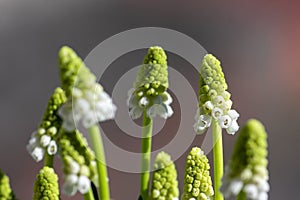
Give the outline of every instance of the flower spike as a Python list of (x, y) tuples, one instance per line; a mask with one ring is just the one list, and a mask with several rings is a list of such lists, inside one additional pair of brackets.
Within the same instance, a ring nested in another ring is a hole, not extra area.
[(2, 172), (0, 169), (0, 199), (3, 200), (14, 200), (16, 199), (14, 194), (10, 186), (9, 177), (3, 173)]
[(63, 118), (63, 128), (70, 132), (75, 130), (75, 122), (81, 121), (85, 128), (89, 128), (94, 125), (99, 121), (103, 121), (114, 118), (116, 107), (109, 96), (103, 89), (101, 85), (96, 82), (96, 77), (85, 65), (81, 59), (70, 47), (64, 46), (59, 52), (59, 57), (60, 75), (62, 84), (62, 88), (66, 91), (66, 93), (68, 100), (61, 108), (59, 111), (59, 115)]
[(49, 199), (54, 200), (59, 200), (59, 194), (58, 177), (52, 168), (46, 166), (42, 168), (36, 179), (34, 187), (34, 193), (33, 200)]
[(184, 186), (183, 193), (181, 199), (182, 200), (208, 200), (213, 199), (214, 192), (210, 175), (209, 171), (210, 167), (207, 157), (206, 157), (201, 149), (197, 147), (194, 147), (190, 152), (187, 157), (186, 164), (184, 180)]
[(82, 195), (88, 192), (91, 186), (91, 180), (96, 182), (97, 178), (96, 167), (95, 156), (92, 150), (88, 146), (88, 144), (86, 140), (80, 132), (76, 130), (77, 131), (71, 132), (63, 132), (63, 133), (60, 139), (60, 151), (63, 162), (64, 182), (63, 191), (66, 195), (73, 196), (78, 190)]
[(166, 199), (173, 200), (178, 200), (179, 192), (178, 188), (177, 173), (175, 166), (175, 165), (171, 159), (170, 155), (164, 152), (161, 152), (157, 155), (156, 160), (154, 166), (155, 171), (153, 173), (152, 187), (151, 198), (149, 199), (154, 200)]
[(238, 196), (237, 200), (238, 199), (247, 199), (238, 197), (245, 196), (251, 200), (267, 200), (268, 196), (267, 192), (269, 191), (268, 175), (267, 164), (267, 135), (263, 125), (258, 121), (254, 119), (250, 119), (242, 129), (239, 134), (237, 141), (234, 148), (233, 154), (230, 161), (228, 166), (225, 171), (225, 174), (223, 178), (223, 183), (221, 189), (225, 197)]
[(145, 57), (143, 64), (138, 73), (138, 75), (134, 84), (134, 88), (130, 89), (128, 93), (128, 97), (129, 113), (132, 119), (136, 119), (140, 117), (145, 109), (147, 112), (147, 116), (151, 118), (155, 117), (157, 115), (165, 119), (169, 117), (174, 113), (170, 105), (172, 102), (171, 96), (167, 93), (168, 85), (168, 74), (167, 57), (164, 51), (161, 47), (155, 46), (149, 48), (147, 55)]
[(211, 124), (211, 120), (217, 120), (222, 129), (223, 128), (226, 129), (227, 133), (233, 135), (239, 128), (237, 121), (239, 115), (236, 111), (231, 109), (232, 105), (232, 101), (230, 99), (230, 94), (227, 90), (227, 84), (224, 77), (220, 63), (213, 55), (208, 54), (203, 58), (202, 65), (200, 72), (199, 97), (199, 105), (197, 113), (195, 117), (196, 121), (194, 128), (196, 132), (200, 134), (204, 133)]
[(48, 103), (44, 116), (39, 126), (37, 131), (33, 133), (31, 137), (27, 146), (28, 151), (34, 159), (37, 162), (41, 161), (44, 157), (45, 153), (52, 155), (56, 154), (57, 150), (56, 138), (61, 127), (62, 121), (60, 117), (58, 116), (57, 112), (61, 105), (66, 102), (66, 97), (64, 91), (60, 88), (56, 88)]

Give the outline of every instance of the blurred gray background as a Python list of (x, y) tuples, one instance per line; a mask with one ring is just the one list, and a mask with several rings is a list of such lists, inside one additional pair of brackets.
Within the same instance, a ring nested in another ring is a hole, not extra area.
[[(298, 194), (300, 161), (298, 153), (300, 125), (300, 109), (298, 105), (300, 101), (299, 67), (300, 45), (299, 3), (283, 1), (225, 1), (182, 1), (176, 0), (154, 1), (63, 1), (29, 0), (25, 1), (7, 0), (0, 0), (0, 59), (1, 63), (0, 84), (1, 93), (0, 104), (0, 125), (1, 129), (0, 150), (0, 168), (11, 177), (11, 184), (19, 199), (31, 199), (34, 179), (42, 163), (35, 163), (28, 154), (25, 147), (30, 135), (36, 128), (41, 118), (48, 100), (54, 88), (60, 85), (57, 62), (57, 52), (62, 45), (71, 45), (83, 59), (94, 47), (107, 38), (122, 31), (134, 28), (151, 26), (173, 29), (188, 35), (197, 41), (222, 61), (223, 68), (234, 102), (234, 107), (241, 113), (240, 124), (244, 124), (249, 118), (257, 118), (263, 121), (269, 134), (269, 165), (271, 189), (270, 196), (271, 200), (297, 199)], [(139, 175), (121, 172), (113, 169), (109, 169), (111, 192), (114, 200), (137, 199), (139, 188)], [(117, 81), (113, 69), (120, 70), (138, 65), (142, 60), (147, 50), (139, 50), (122, 56), (112, 64), (101, 82), (108, 92), (112, 92), (113, 84)], [(121, 147), (138, 151), (140, 147), (140, 141), (123, 134), (121, 130), (115, 127), (114, 122), (105, 122), (102, 127), (111, 130), (110, 139)], [(186, 76), (197, 92), (198, 77), (190, 64), (177, 56), (168, 52), (169, 64)], [(166, 128), (153, 139), (154, 150), (167, 143), (176, 133), (179, 114), (175, 114), (169, 121)], [(236, 136), (224, 135), (225, 161), (230, 157)], [(181, 189), (186, 151), (176, 162)], [(198, 135), (191, 147), (200, 143), (204, 137)], [(61, 168), (60, 161), (57, 158), (55, 169), (59, 172)], [(179, 108), (175, 101), (175, 113)], [(83, 199), (79, 194), (74, 199)], [(63, 195), (61, 199), (69, 199)]]

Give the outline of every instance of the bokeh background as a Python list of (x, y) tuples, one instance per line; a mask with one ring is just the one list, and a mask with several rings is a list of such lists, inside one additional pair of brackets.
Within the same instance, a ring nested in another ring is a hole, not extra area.
[[(34, 179), (42, 163), (35, 163), (26, 151), (25, 147), (30, 135), (36, 128), (41, 118), (48, 100), (54, 88), (60, 84), (57, 63), (57, 53), (60, 47), (65, 44), (72, 46), (83, 58), (99, 43), (111, 36), (125, 30), (141, 27), (162, 27), (177, 30), (193, 38), (221, 60), (227, 81), (234, 100), (234, 107), (241, 113), (240, 124), (246, 123), (247, 119), (255, 117), (263, 121), (269, 134), (269, 165), (271, 189), (270, 196), (271, 200), (297, 199), (300, 174), (299, 148), (300, 134), (300, 85), (299, 81), (300, 33), (299, 13), (300, 5), (297, 1), (285, 1), (281, 0), (265, 1), (252, 0), (248, 1), (182, 1), (176, 0), (154, 1), (84, 1), (66, 0), (62, 1), (30, 0), (25, 1), (7, 0), (0, 0), (0, 89), (1, 93), (0, 104), (0, 168), (11, 177), (11, 184), (17, 196), (22, 200), (31, 199)], [(137, 199), (139, 188), (139, 175), (109, 169), (111, 192), (114, 200)], [(138, 151), (140, 147), (140, 140), (127, 136), (112, 122), (105, 122), (102, 126), (111, 131), (110, 138), (113, 142), (125, 149)], [(198, 77), (190, 64), (183, 59), (169, 53), (169, 64), (187, 77), (196, 92), (198, 84)], [(123, 56), (112, 64), (112, 69), (134, 66), (141, 62), (147, 50), (139, 50)], [(178, 114), (168, 122), (168, 127), (156, 136), (153, 141), (154, 149), (168, 142), (176, 132)], [(230, 156), (236, 136), (232, 137), (224, 134), (225, 162)], [(109, 93), (113, 89), (110, 80), (114, 80), (114, 70), (107, 70), (102, 83)], [(186, 151), (181, 156), (176, 162), (181, 189)], [(200, 143), (203, 137), (197, 136), (191, 147)], [(56, 172), (61, 170), (60, 160), (56, 159)], [(79, 194), (74, 199), (83, 199)], [(175, 112), (180, 109), (176, 103)], [(61, 199), (69, 199), (65, 195)], [(209, 159), (213, 160), (210, 152)]]

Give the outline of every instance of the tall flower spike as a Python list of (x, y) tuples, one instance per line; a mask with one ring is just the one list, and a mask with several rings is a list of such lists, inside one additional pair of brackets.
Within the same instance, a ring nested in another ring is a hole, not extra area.
[(10, 186), (9, 179), (9, 177), (3, 173), (2, 172), (0, 169), (0, 199), (3, 200), (14, 200), (16, 199), (14, 194)]
[(63, 187), (63, 191), (66, 195), (73, 196), (78, 190), (82, 195), (88, 192), (91, 186), (91, 181), (96, 182), (97, 178), (96, 166), (95, 157), (93, 151), (89, 148), (86, 140), (80, 132), (76, 130), (77, 131), (71, 132), (63, 132), (63, 133), (60, 139), (60, 149), (61, 157), (63, 161), (64, 183)]
[(60, 88), (56, 88), (48, 103), (45, 113), (37, 131), (33, 133), (31, 137), (27, 146), (28, 151), (34, 159), (38, 162), (43, 159), (45, 153), (52, 155), (56, 154), (57, 150), (57, 146), (56, 142), (57, 134), (60, 128), (61, 128), (62, 122), (61, 118), (56, 114), (61, 105), (66, 102), (66, 97), (64, 91)]
[(147, 55), (145, 57), (143, 64), (138, 73), (138, 75), (134, 84), (134, 88), (130, 89), (128, 93), (128, 100), (129, 112), (130, 116), (134, 119), (141, 117), (142, 113), (146, 109), (148, 117), (152, 118), (158, 115), (165, 119), (169, 117), (174, 113), (170, 105), (172, 102), (172, 97), (167, 93), (168, 83), (168, 74), (167, 57), (164, 51), (161, 47), (155, 46), (149, 48)]
[(164, 152), (160, 152), (157, 156), (155, 161), (154, 168), (152, 184), (151, 200), (159, 200), (163, 199), (174, 200), (178, 200), (179, 192), (178, 188), (177, 173), (175, 166), (175, 165), (171, 159), (170, 155)]
[(201, 149), (197, 147), (194, 147), (190, 152), (187, 157), (186, 164), (184, 180), (184, 186), (183, 193), (181, 199), (182, 200), (209, 200), (213, 199), (214, 192), (210, 175), (209, 171), (210, 167), (207, 157), (206, 157)]
[(75, 122), (81, 121), (85, 128), (89, 128), (94, 125), (99, 121), (103, 121), (114, 118), (116, 107), (109, 96), (103, 89), (101, 85), (96, 82), (96, 78), (94, 74), (87, 68), (81, 59), (70, 47), (64, 46), (59, 52), (59, 57), (60, 75), (63, 89), (65, 89), (68, 100), (62, 107), (59, 111), (59, 115), (63, 118), (63, 128), (68, 131), (72, 131), (75, 130)]
[(211, 124), (211, 120), (217, 120), (220, 126), (226, 130), (228, 134), (234, 134), (239, 128), (237, 121), (239, 115), (236, 111), (231, 109), (232, 105), (232, 101), (230, 99), (230, 94), (227, 90), (227, 86), (221, 66), (220, 61), (216, 59), (213, 55), (208, 54), (203, 58), (202, 65), (200, 71), (199, 97), (199, 105), (197, 113), (195, 117), (196, 121), (194, 128), (196, 132), (200, 134), (204, 133)]
[[(267, 162), (268, 164), (267, 155), (267, 135), (263, 125), (258, 121), (254, 119), (250, 119), (242, 129), (239, 134), (237, 141), (234, 148), (233, 154), (229, 163), (228, 167), (226, 168), (221, 189), (225, 197), (238, 196), (239, 200), (245, 199), (256, 200), (267, 200), (268, 196), (267, 192), (269, 191), (268, 177)], [(244, 195), (244, 198), (241, 197)]]
[(59, 200), (59, 194), (58, 177), (52, 168), (46, 166), (41, 169), (39, 174), (37, 176), (34, 186), (34, 193), (33, 200), (49, 199), (54, 200)]

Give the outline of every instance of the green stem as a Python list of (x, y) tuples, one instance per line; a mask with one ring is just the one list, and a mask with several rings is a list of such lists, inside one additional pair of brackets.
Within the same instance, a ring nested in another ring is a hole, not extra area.
[(97, 125), (93, 125), (93, 126), (89, 128), (89, 133), (91, 140), (92, 146), (96, 156), (97, 170), (98, 174), (99, 186), (99, 191), (100, 199), (103, 200), (110, 200), (110, 194), (108, 180), (106, 164), (104, 149), (101, 134), (99, 129)]
[(44, 161), (44, 166), (53, 167), (53, 162), (54, 156), (53, 155), (49, 155), (46, 151)]
[(212, 123), (213, 146), (213, 150), (214, 166), (214, 181), (215, 199), (213, 200), (223, 200), (224, 198), (221, 192), (220, 191), (221, 181), (223, 174), (224, 169), (223, 168), (223, 155), (222, 136), (222, 130), (220, 126), (217, 121), (218, 120), (213, 120)]
[(152, 130), (152, 119), (148, 117), (146, 111), (144, 111), (143, 125), (142, 132), (142, 145), (141, 150), (142, 148), (141, 163), (141, 168), (140, 187), (140, 192), (143, 200), (148, 200), (149, 190), (150, 169), (151, 154), (151, 150)]
[(90, 190), (82, 196), (84, 196), (84, 200), (94, 200), (94, 197), (92, 189), (88, 189)]

